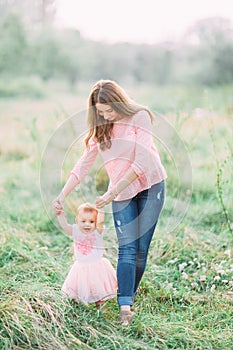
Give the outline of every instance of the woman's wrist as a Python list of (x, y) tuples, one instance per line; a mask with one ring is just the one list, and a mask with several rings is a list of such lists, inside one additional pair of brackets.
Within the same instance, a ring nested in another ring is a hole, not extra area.
[(108, 190), (108, 192), (107, 193), (113, 197), (115, 199), (117, 197), (118, 193), (116, 191), (112, 190)]
[(58, 197), (60, 201), (64, 202), (65, 200), (65, 196), (63, 190), (62, 190), (59, 195)]

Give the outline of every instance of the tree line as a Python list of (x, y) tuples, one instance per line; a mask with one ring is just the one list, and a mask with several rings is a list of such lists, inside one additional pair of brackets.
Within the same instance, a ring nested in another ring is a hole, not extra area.
[(39, 13), (38, 20), (33, 24), (29, 22), (17, 11), (13, 12), (6, 11), (4, 15), (0, 16), (0, 78), (8, 77), (37, 76), (46, 81), (53, 79), (64, 79), (72, 86), (79, 80), (94, 80), (105, 78), (138, 82), (145, 82), (157, 84), (175, 84), (179, 83), (215, 85), (233, 83), (233, 26), (230, 20), (221, 17), (207, 18), (196, 22), (187, 32), (182, 41), (178, 43), (170, 42), (165, 42), (152, 45), (146, 44), (135, 44), (124, 42), (112, 44), (84, 39), (78, 30), (66, 29), (57, 29), (52, 24), (52, 15), (47, 9), (54, 11), (52, 0), (41, 2), (45, 6)]

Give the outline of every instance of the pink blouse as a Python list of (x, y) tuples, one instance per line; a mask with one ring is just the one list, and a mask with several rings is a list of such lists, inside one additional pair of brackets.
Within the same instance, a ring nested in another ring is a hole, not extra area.
[(99, 153), (104, 161), (104, 165), (108, 174), (110, 181), (108, 190), (110, 190), (123, 178), (129, 167), (133, 168), (138, 177), (121, 192), (118, 195), (115, 200), (120, 201), (132, 198), (139, 192), (149, 188), (153, 185), (159, 183), (167, 177), (166, 172), (161, 162), (159, 154), (153, 142), (153, 130), (150, 116), (147, 111), (143, 110), (130, 117), (126, 117), (116, 121), (114, 123), (111, 139), (112, 144), (110, 149), (101, 150), (99, 144), (93, 137), (89, 141), (89, 146), (71, 171), (78, 179), (80, 183), (88, 173)]

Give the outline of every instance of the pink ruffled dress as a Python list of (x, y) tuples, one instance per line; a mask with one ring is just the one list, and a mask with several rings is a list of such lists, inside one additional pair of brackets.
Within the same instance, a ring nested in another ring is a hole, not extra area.
[(115, 297), (117, 292), (117, 281), (115, 269), (114, 269), (109, 260), (103, 257), (104, 251), (102, 234), (101, 236), (97, 230), (89, 234), (85, 234), (81, 232), (76, 224), (73, 224), (72, 236), (74, 240), (74, 253), (76, 260), (71, 267), (69, 272), (62, 287), (62, 292), (72, 299), (85, 304), (92, 303), (101, 300), (106, 300)]

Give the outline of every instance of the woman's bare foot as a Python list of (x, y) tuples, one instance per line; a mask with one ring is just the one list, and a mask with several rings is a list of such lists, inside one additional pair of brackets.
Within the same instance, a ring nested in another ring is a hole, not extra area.
[(100, 301), (102, 300), (95, 302), (96, 306), (96, 309), (99, 310), (106, 310), (106, 308), (105, 301)]

